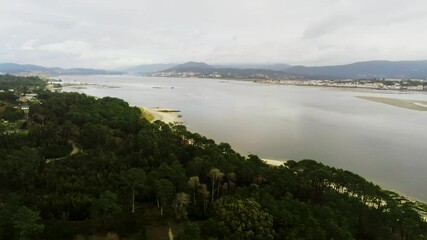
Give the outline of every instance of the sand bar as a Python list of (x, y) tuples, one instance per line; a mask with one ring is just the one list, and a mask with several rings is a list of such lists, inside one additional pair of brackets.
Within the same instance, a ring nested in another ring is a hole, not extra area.
[(385, 104), (397, 107), (403, 108), (420, 111), (427, 111), (427, 101), (412, 100), (406, 99), (386, 98), (382, 97), (364, 96), (355, 96), (358, 98), (371, 101)]

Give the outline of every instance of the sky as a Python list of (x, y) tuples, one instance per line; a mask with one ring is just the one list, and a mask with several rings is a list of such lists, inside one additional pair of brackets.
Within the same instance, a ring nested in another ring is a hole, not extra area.
[(142, 64), (167, 63), (181, 63), (189, 61), (200, 61), (212, 64), (251, 63), (284, 63), (294, 65), (321, 65), (344, 64), (358, 61), (373, 60), (427, 60), (427, 0), (122, 0), (118, 1), (108, 0), (0, 0), (0, 63), (25, 63), (53, 67), (91, 67), (113, 69)]

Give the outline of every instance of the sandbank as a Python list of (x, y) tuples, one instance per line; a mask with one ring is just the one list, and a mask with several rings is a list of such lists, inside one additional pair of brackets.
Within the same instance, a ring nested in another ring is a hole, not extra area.
[(168, 124), (172, 123), (173, 124), (182, 123), (180, 112), (179, 110), (170, 109), (155, 107), (140, 107), (141, 110), (143, 115), (147, 120), (152, 122), (158, 120), (162, 121)]
[(266, 162), (268, 165), (275, 166), (279, 166), (285, 163), (287, 161), (285, 160), (281, 160), (267, 159), (263, 158), (262, 160)]
[(427, 111), (427, 101), (411, 100), (406, 99), (388, 98), (381, 97), (367, 96), (355, 96), (358, 98), (371, 101), (385, 104), (397, 107), (403, 108), (420, 111)]

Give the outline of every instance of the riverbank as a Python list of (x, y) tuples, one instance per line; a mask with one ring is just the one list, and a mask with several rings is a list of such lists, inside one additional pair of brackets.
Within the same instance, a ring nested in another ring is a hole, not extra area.
[[(413, 209), (420, 214), (420, 216), (423, 220), (427, 222), (427, 203), (423, 202), (423, 201), (406, 195), (398, 191), (394, 190), (393, 189), (394, 194), (394, 198), (401, 203), (405, 203), (409, 202), (409, 203), (413, 204)], [(273, 167), (277, 167), (283, 165), (288, 160), (284, 160), (266, 159), (264, 158), (260, 160), (262, 160), (267, 164)]]
[(180, 111), (178, 110), (161, 108), (157, 107), (140, 107), (143, 117), (147, 119), (148, 121), (153, 122), (157, 120), (163, 121), (167, 124), (178, 124), (182, 123)]

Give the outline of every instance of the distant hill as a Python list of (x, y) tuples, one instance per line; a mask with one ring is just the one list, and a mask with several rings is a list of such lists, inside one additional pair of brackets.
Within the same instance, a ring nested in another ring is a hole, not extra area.
[(260, 69), (278, 71), (282, 71), (292, 67), (291, 65), (278, 63), (279, 64), (230, 64), (218, 65), (214, 65), (215, 68), (227, 68), (246, 69)]
[(66, 75), (81, 74), (85, 75), (96, 74), (122, 74), (122, 72), (115, 71), (111, 71), (99, 69), (81, 68), (76, 68), (66, 69), (55, 67), (45, 67), (34, 65), (26, 64), (4, 63), (0, 65), (0, 73), (19, 74), (43, 74)]
[(60, 69), (56, 68), (47, 68), (35, 65), (25, 64), (25, 65), (10, 63), (2, 63), (4, 64), (0, 64), (0, 72), (5, 73), (22, 73), (26, 72), (30, 73), (31, 72), (48, 71), (48, 69), (52, 71), (54, 70), (56, 71)]
[[(136, 74), (173, 73), (182, 73), (189, 72), (196, 73), (195, 76), (205, 77), (211, 74), (220, 74), (222, 78), (237, 78), (242, 79), (246, 78), (251, 79), (257, 78), (264, 79), (345, 79), (349, 78), (353, 79), (370, 78), (416, 78), (427, 79), (427, 60), (424, 61), (370, 61), (360, 62), (344, 65), (307, 67), (305, 66), (292, 66), (285, 64), (234, 64), (212, 65), (202, 62), (189, 62), (181, 64), (152, 64), (140, 65), (128, 68), (121, 71), (112, 71), (100, 69), (82, 68), (75, 68), (67, 69), (56, 67), (45, 67), (36, 65), (26, 64), (4, 63), (0, 65), (0, 73), (21, 74), (41, 74), (62, 75), (83, 74), (81, 75), (100, 74), (121, 74), (125, 73)], [(176, 76), (172, 74), (169, 76)]]
[(372, 78), (427, 78), (427, 61), (368, 61), (364, 62), (358, 62), (345, 65), (308, 67), (304, 66), (291, 66), (284, 64), (261, 65), (257, 64), (241, 64), (219, 65), (211, 65), (201, 62), (189, 62), (175, 66), (162, 72), (178, 73), (187, 72), (199, 73), (202, 75), (218, 73), (223, 77), (244, 78), (248, 77), (253, 78), (259, 77), (269, 79), (277, 79), (281, 78), (286, 79), (343, 79), (352, 78), (350, 79)]
[(178, 64), (142, 64), (144, 65), (139, 65), (124, 69), (122, 70), (125, 72), (133, 74), (140, 74), (157, 72), (166, 70), (172, 68)]
[(326, 66), (311, 67), (299, 66), (291, 67), (285, 70), (284, 73), (303, 75), (321, 78), (351, 78), (355, 79), (360, 78), (427, 78), (427, 61), (368, 61), (364, 62), (358, 62), (346, 65)]
[[(254, 67), (262, 65), (258, 65), (217, 65), (211, 65), (201, 62), (188, 62), (183, 64), (177, 65), (169, 69), (165, 70), (165, 72), (196, 72), (204, 74), (216, 73), (225, 74), (237, 75), (242, 74), (242, 75), (257, 74), (278, 74), (283, 75), (283, 73), (277, 70), (273, 70), (262, 68), (251, 68), (250, 66)], [(279, 65), (275, 67), (280, 69), (284, 65)], [(263, 65), (268, 66), (272, 67), (272, 65)], [(246, 66), (249, 68), (242, 68)]]
[(227, 68), (216, 68), (214, 69), (199, 69), (196, 71), (205, 74), (217, 73), (222, 75), (224, 76), (243, 77), (247, 77), (259, 75), (257, 76), (269, 76), (269, 78), (275, 76), (277, 77), (286, 75), (283, 72), (263, 69), (247, 69)]
[(188, 63), (181, 64), (174, 66), (167, 70), (180, 70), (180, 71), (184, 70), (209, 69), (258, 69), (263, 70), (282, 71), (291, 67), (290, 65), (284, 64), (230, 64), (226, 64), (210, 65), (203, 62), (186, 62)]
[(184, 71), (198, 70), (203, 69), (214, 69), (214, 67), (203, 62), (191, 62), (191, 61), (186, 63), (177, 65), (167, 70), (169, 70), (169, 71), (173, 70)]
[[(231, 67), (226, 66), (234, 66), (232, 65), (218, 65), (214, 66), (201, 62), (188, 62), (183, 64), (177, 65), (169, 69), (162, 71), (167, 76), (173, 76), (171, 77), (181, 76), (180, 73), (186, 73), (190, 72), (195, 74), (191, 76), (200, 77), (212, 77), (220, 75), (220, 78), (245, 79), (281, 79), (288, 78), (287, 74), (282, 71), (278, 71), (266, 69), (243, 68)], [(283, 70), (282, 67), (285, 67), (289, 65), (277, 65), (276, 68)], [(247, 66), (249, 67), (249, 65), (235, 65), (240, 67)], [(260, 65), (251, 65), (254, 67)], [(274, 65), (268, 65), (271, 67)], [(153, 74), (157, 76), (159, 74)], [(164, 74), (159, 76), (165, 76)]]

